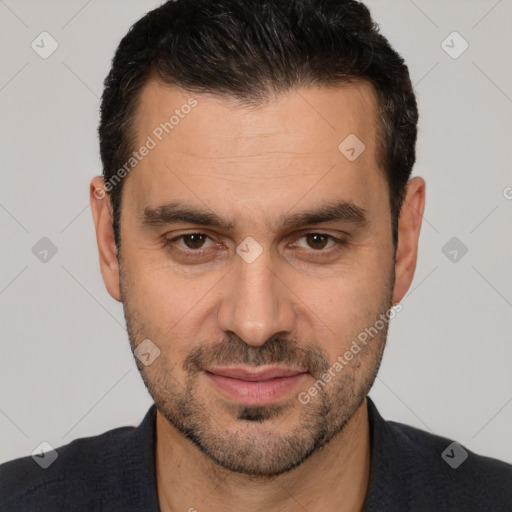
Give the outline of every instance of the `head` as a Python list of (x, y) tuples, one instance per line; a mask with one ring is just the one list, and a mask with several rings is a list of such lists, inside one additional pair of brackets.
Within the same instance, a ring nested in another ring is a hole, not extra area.
[[(413, 279), (424, 200), (424, 182), (419, 178), (409, 179), (415, 158), (417, 108), (406, 65), (376, 28), (367, 9), (359, 2), (334, 0), (177, 0), (163, 4), (136, 23), (121, 42), (105, 83), (99, 132), (103, 174), (91, 182), (91, 198), (103, 276), (109, 293), (123, 304), (133, 353), (150, 354), (136, 363), (160, 413), (208, 457), (227, 469), (254, 475), (275, 475), (296, 467), (343, 429), (361, 406), (374, 381), (384, 349), (391, 306), (400, 301)], [(287, 367), (302, 372), (288, 383), (289, 391), (263, 401), (235, 398), (210, 371), (233, 366), (249, 368)]]

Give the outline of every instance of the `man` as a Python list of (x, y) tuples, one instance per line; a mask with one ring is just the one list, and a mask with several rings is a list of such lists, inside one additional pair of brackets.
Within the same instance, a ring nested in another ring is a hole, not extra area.
[(130, 341), (142, 377), (155, 403), (138, 428), (121, 428), (58, 448), (56, 461), (43, 471), (29, 456), (0, 466), (0, 510), (5, 511), (312, 511), (512, 511), (512, 466), (471, 453), (456, 443), (401, 424), (384, 421), (367, 395), (379, 369), (389, 325), (413, 279), (425, 196), (425, 180), (410, 177), (415, 158), (417, 108), (406, 65), (376, 29), (365, 6), (350, 0), (178, 0), (162, 5), (137, 22), (121, 42), (105, 84), (99, 132), (104, 175), (91, 181), (91, 201), (103, 278), (111, 297), (123, 303)]

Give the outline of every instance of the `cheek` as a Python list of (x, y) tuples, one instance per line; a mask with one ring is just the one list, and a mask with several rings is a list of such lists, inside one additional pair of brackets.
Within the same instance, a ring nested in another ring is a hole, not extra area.
[(186, 312), (191, 307), (188, 298), (198, 294), (190, 280), (178, 275), (176, 270), (157, 237), (151, 239), (146, 235), (141, 234), (136, 226), (137, 221), (131, 211), (123, 211), (121, 222), (121, 241), (122, 278), (130, 304), (131, 308), (140, 314), (146, 323), (150, 322), (153, 328), (161, 334), (172, 327)]
[[(374, 259), (371, 266), (365, 260), (324, 282), (310, 282), (307, 288), (303, 288), (301, 294), (304, 299), (305, 306), (302, 311), (302, 315), (313, 330), (312, 334), (317, 343), (322, 346), (332, 360), (344, 352), (355, 338), (364, 330), (374, 324), (377, 317), (391, 306), (391, 297), (392, 289), (390, 278), (391, 262)], [(303, 329), (307, 331), (309, 326), (303, 325)]]
[(217, 273), (205, 274), (199, 278), (192, 278), (181, 275), (159, 256), (157, 261), (153, 256), (154, 252), (143, 249), (136, 250), (126, 245), (123, 249), (123, 280), (130, 311), (140, 324), (146, 336), (162, 346), (162, 351), (166, 352), (172, 341), (172, 360), (178, 360), (181, 354), (186, 354), (191, 344), (199, 339), (205, 322), (204, 315), (206, 305), (214, 294), (215, 284), (222, 286)]

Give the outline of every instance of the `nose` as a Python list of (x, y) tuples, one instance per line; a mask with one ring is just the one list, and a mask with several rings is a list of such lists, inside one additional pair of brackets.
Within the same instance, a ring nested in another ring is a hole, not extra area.
[(286, 284), (285, 276), (279, 273), (278, 267), (273, 268), (269, 251), (264, 251), (256, 260), (249, 263), (240, 258), (235, 263), (235, 268), (228, 275), (220, 301), (217, 318), (218, 328), (227, 334), (235, 334), (251, 346), (257, 347), (263, 345), (271, 336), (282, 335), (288, 335), (293, 331), (296, 320), (296, 307), (293, 293)]

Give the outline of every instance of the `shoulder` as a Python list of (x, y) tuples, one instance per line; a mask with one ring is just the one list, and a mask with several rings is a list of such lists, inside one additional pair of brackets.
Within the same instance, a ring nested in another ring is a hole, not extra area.
[(487, 510), (512, 512), (512, 466), (502, 461), (474, 453), (456, 441), (396, 422), (388, 421), (386, 425), (388, 443), (388, 450), (393, 447), (395, 453), (387, 455), (396, 460), (397, 467), (409, 472), (411, 500), (417, 499), (418, 503), (430, 499), (438, 510), (476, 511)]
[[(123, 449), (123, 445), (127, 443), (135, 427), (121, 427), (96, 436), (76, 440), (51, 452), (44, 454), (39, 458), (30, 456), (19, 458), (0, 465), (0, 509), (5, 512), (28, 510), (35, 510), (34, 505), (39, 510), (61, 510), (72, 495), (74, 503), (93, 505), (94, 495), (91, 489), (98, 491), (106, 485), (112, 476), (112, 469), (120, 466)], [(96, 492), (96, 496), (102, 493)]]
[(5, 512), (53, 512), (60, 511), (89, 512), (96, 509), (105, 512), (129, 512), (158, 510), (158, 501), (156, 485), (154, 448), (155, 444), (155, 407), (153, 404), (138, 427), (119, 427), (97, 436), (78, 439), (47, 454), (42, 458), (23, 457), (0, 465), (0, 511)]

